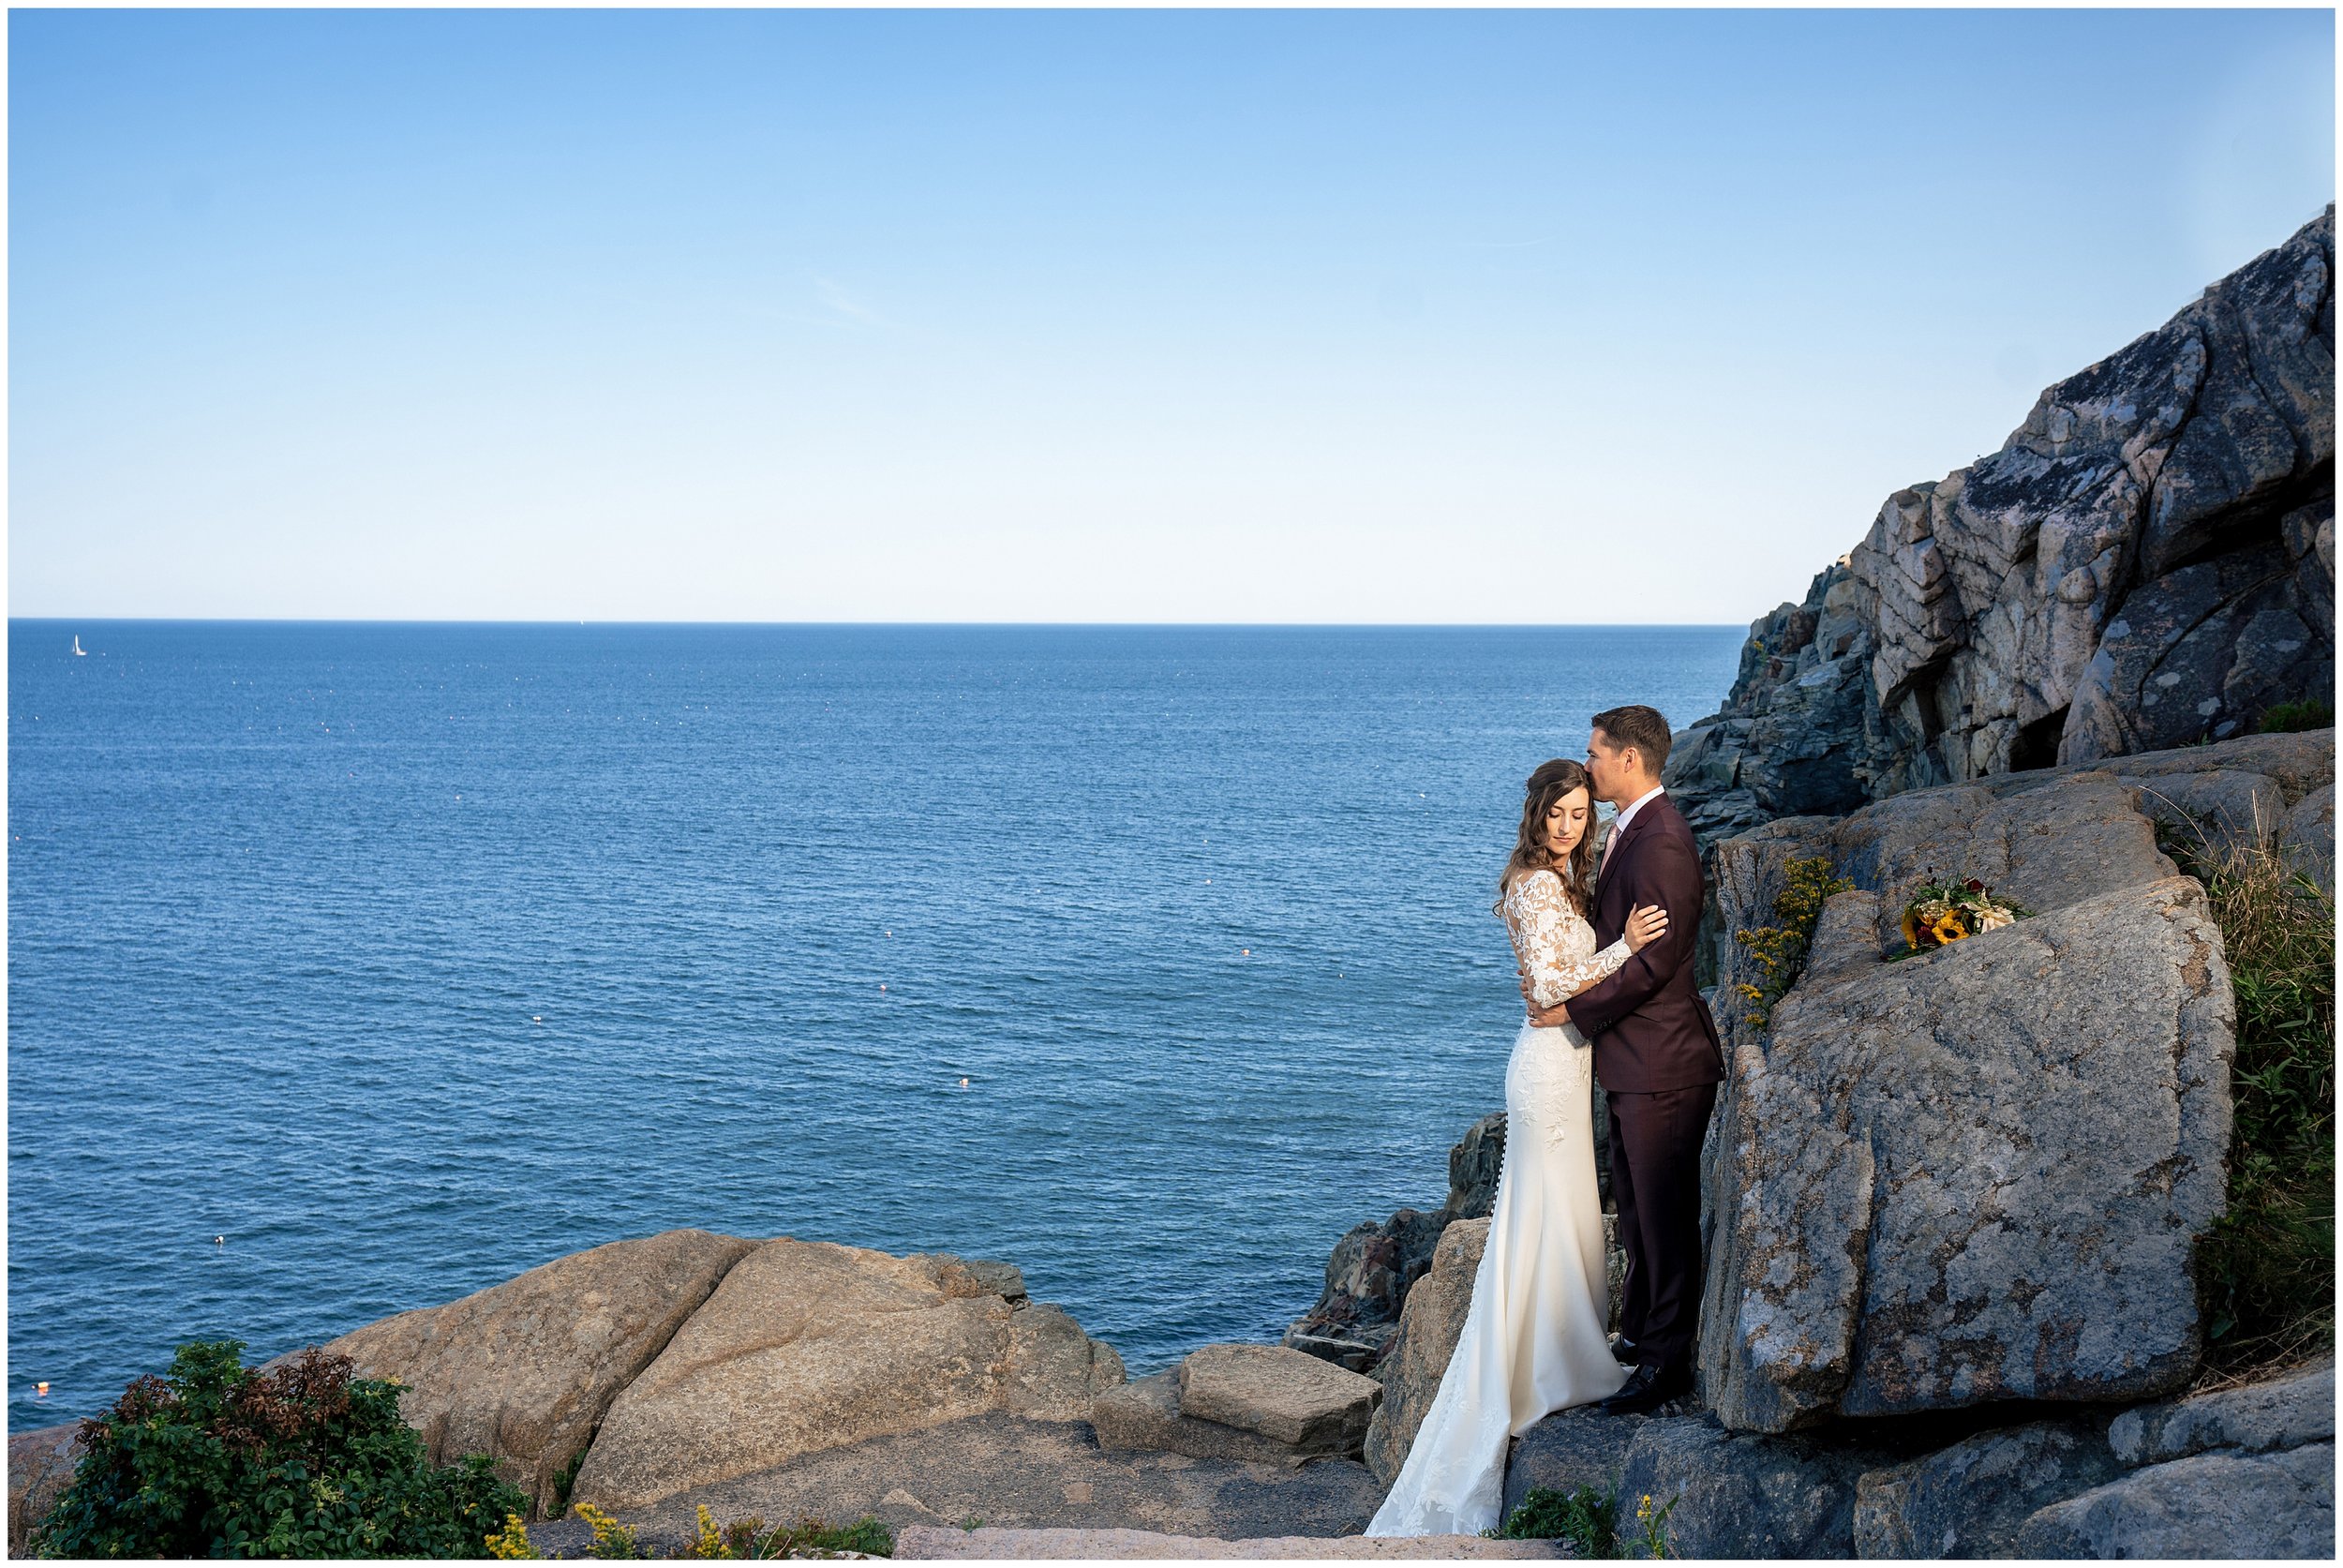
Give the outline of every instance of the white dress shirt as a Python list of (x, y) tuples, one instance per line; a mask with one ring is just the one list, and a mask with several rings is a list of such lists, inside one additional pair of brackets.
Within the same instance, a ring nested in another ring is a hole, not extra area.
[(1606, 869), (1608, 859), (1633, 817), (1641, 807), (1664, 792), (1664, 786), (1655, 786), (1618, 812), (1614, 819), (1611, 831), (1604, 844), (1602, 869)]

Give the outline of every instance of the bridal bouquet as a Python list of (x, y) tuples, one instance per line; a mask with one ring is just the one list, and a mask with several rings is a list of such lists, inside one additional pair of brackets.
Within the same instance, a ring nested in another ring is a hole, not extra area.
[(1917, 889), (1903, 914), (1902, 933), (1910, 949), (1916, 952), (1955, 942), (2006, 925), (2029, 915), (2029, 911), (1994, 896), (1982, 881), (1973, 879), (1925, 885)]

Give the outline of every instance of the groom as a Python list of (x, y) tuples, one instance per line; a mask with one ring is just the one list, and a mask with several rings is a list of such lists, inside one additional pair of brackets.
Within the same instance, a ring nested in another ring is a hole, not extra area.
[(1646, 1411), (1691, 1389), (1701, 1285), (1699, 1155), (1724, 1068), (1715, 1023), (1694, 987), (1693, 953), (1706, 896), (1694, 834), (1661, 787), (1660, 775), (1672, 741), (1667, 723), (1654, 709), (1635, 704), (1596, 714), (1586, 757), (1592, 795), (1617, 811), (1599, 870), (1593, 920), (1598, 948), (1617, 941), (1632, 910), (1656, 902), (1669, 913), (1668, 930), (1605, 979), (1544, 1013), (1532, 1009), (1532, 1023), (1572, 1022), (1595, 1049), (1595, 1069), (1608, 1098), (1611, 1187), (1628, 1262), (1615, 1356), (1635, 1371), (1601, 1407), (1615, 1413)]

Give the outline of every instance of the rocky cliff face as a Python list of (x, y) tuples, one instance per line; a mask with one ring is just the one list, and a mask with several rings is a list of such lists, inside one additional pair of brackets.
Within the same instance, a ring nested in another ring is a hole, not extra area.
[[(1702, 1398), (1727, 1428), (1776, 1434), (1844, 1417), (1905, 1417), (1998, 1402), (2092, 1404), (2150, 1397), (2186, 1386), (2198, 1368), (2201, 1335), (2189, 1247), (2221, 1211), (2230, 1136), (2233, 1006), (2220, 936), (2204, 912), (2201, 889), (2158, 849), (2157, 831), (2252, 831), (2254, 819), (2322, 830), (2304, 807), (2333, 799), (2335, 732), (2271, 735), (1908, 792), (1843, 818), (1788, 817), (1714, 846), (1719, 1016), (1731, 1067), (1706, 1152), (1705, 1204), (1709, 1247), (1700, 1326)], [(1764, 978), (1730, 932), (1766, 924), (1791, 860), (1808, 857), (1854, 885), (1825, 903), (1802, 976), (1761, 1024), (1735, 989)], [(1942, 875), (1979, 877), (2034, 918), (1899, 962), (1901, 911), (1916, 886)]]
[(1906, 789), (2225, 739), (2251, 729), (2274, 703), (2327, 697), (2334, 686), (2334, 213), (2332, 208), (2286, 242), (2228, 276), (2156, 331), (2046, 391), (1998, 453), (1890, 497), (1854, 552), (1815, 577), (1806, 599), (1755, 621), (1724, 708), (1678, 736), (1666, 781), (1705, 842), (1787, 815), (1844, 813)]

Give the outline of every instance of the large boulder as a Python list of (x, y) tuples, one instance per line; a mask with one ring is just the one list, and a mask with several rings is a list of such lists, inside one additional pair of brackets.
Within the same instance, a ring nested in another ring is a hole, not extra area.
[(638, 1508), (684, 1489), (773, 1466), (798, 1455), (989, 1411), (1052, 1421), (1087, 1420), (1097, 1394), (1124, 1381), (1121, 1359), (1056, 1307), (1022, 1302), (1023, 1286), (994, 1271), (936, 1254), (900, 1258), (866, 1249), (783, 1238), (765, 1244), (737, 1262), (707, 1301), (612, 1404), (572, 1490), (574, 1499), (607, 1509)]
[(1409, 1207), (1400, 1209), (1384, 1221), (1364, 1221), (1339, 1238), (1328, 1258), (1321, 1300), (1284, 1332), (1283, 1345), (1358, 1373), (1376, 1371), (1388, 1352), (1407, 1294), (1428, 1267), (1446, 1220), (1440, 1211), (1426, 1212)]
[(1839, 814), (1903, 791), (2246, 734), (2275, 704), (2332, 694), (2334, 658), (2334, 254), (2333, 208), (2219, 283), (2157, 330), (2047, 390), (1997, 453), (1890, 496), (1851, 554), (1815, 576), (1805, 598), (1754, 621), (1736, 679), (1719, 712), (1686, 728), (1670, 754), (1666, 781), (1705, 843), (1790, 814)]
[(2015, 1537), (2013, 1556), (2042, 1559), (2334, 1559), (2336, 1450), (2330, 1441), (2268, 1454), (2205, 1453), (2142, 1469), (2032, 1515)]
[(470, 1452), (495, 1456), (500, 1473), (524, 1490), (543, 1514), (558, 1512), (556, 1476), (588, 1447), (612, 1401), (659, 1353), (736, 1263), (758, 1245), (751, 1241), (688, 1229), (602, 1246), (554, 1260), (502, 1283), (445, 1305), (396, 1314), (329, 1341), (323, 1350), (351, 1357), (361, 1374), (402, 1381), (401, 1412), (419, 1430), (432, 1462), (443, 1464)]
[(2190, 1247), (2223, 1209), (2233, 1010), (2219, 937), (2193, 879), (2171, 877), (2103, 894), (1898, 963), (1858, 968), (1777, 1003), (1768, 1031), (1736, 1029), (1733, 1091), (1714, 1136), (1712, 1271), (1700, 1346), (1705, 1396), (1729, 1426), (1778, 1432), (1841, 1415), (1898, 1415), (2003, 1399), (2109, 1400), (2144, 1397), (2186, 1384), (2201, 1351)]
[[(1705, 1279), (1700, 1387), (1724, 1427), (1811, 1438), (1830, 1491), (1849, 1441), (1943, 1445), (1872, 1463), (1858, 1481), (1849, 1547), (1865, 1556), (1988, 1556), (2094, 1551), (2155, 1541), (2198, 1473), (2124, 1476), (2122, 1466), (2175, 1460), (2207, 1448), (2231, 1459), (2333, 1438), (2331, 1366), (2256, 1387), (2139, 1407), (2107, 1426), (2106, 1404), (2176, 1391), (2194, 1375), (2201, 1335), (2189, 1252), (2223, 1202), (2233, 1016), (2222, 948), (2199, 889), (2158, 846), (2200, 832), (2216, 851), (2332, 797), (2333, 733), (2276, 734), (1906, 791), (1843, 817), (1784, 817), (1711, 845), (1711, 965), (1731, 1069), (1704, 1155)], [(1812, 857), (1856, 885), (1825, 903), (1796, 986), (1767, 1008), (1735, 996), (1766, 978), (1734, 933), (1770, 924), (1792, 861)], [(1918, 883), (1973, 875), (2036, 913), (2012, 926), (1920, 955), (1903, 955), (1900, 912)], [(2231, 1472), (2229, 1481), (2271, 1488), (2274, 1535), (2231, 1532), (2227, 1555), (2277, 1551), (2306, 1519), (2281, 1473)], [(1678, 1467), (1730, 1471), (1718, 1440), (1670, 1427)], [(1977, 1431), (1989, 1412), (1934, 1413), (2025, 1400), (2027, 1425)], [(2044, 1419), (2048, 1400), (2082, 1406), (2067, 1419)]]
[[(1703, 1396), (1729, 1426), (1778, 1432), (1843, 1415), (1893, 1415), (2007, 1399), (2121, 1400), (2156, 1396), (2187, 1381), (2201, 1348), (2189, 1248), (2223, 1204), (2233, 1018), (2222, 948), (2199, 889), (2158, 847), (2159, 800), (2302, 799), (2334, 776), (2329, 736), (2256, 736), (2203, 748), (1910, 791), (1843, 818), (1787, 817), (1711, 846), (1715, 967), (1730, 1070), (1703, 1158), (1708, 1255), (1699, 1353)], [(1734, 933), (1769, 924), (1792, 861), (1815, 858), (1856, 886), (1826, 903), (1798, 983), (1765, 1012), (1736, 995), (1767, 978)], [(2035, 914), (2012, 926), (1900, 961), (1902, 907), (1919, 883), (1972, 875)]]
[(1867, 1559), (1980, 1559), (2016, 1556), (2016, 1537), (2029, 1517), (2041, 1509), (2113, 1479), (2120, 1471), (2102, 1433), (2091, 1423), (2044, 1422), (1981, 1433), (1923, 1457), (1864, 1473), (1858, 1482), (1853, 1524), (1854, 1555)]
[(1364, 1456), (1376, 1479), (1388, 1487), (1396, 1479), (1409, 1449), (1437, 1394), (1470, 1309), (1474, 1280), (1485, 1245), (1490, 1220), (1457, 1220), (1443, 1232), (1429, 1270), (1409, 1295), (1397, 1334), (1384, 1364), (1383, 1397), (1368, 1426)]

